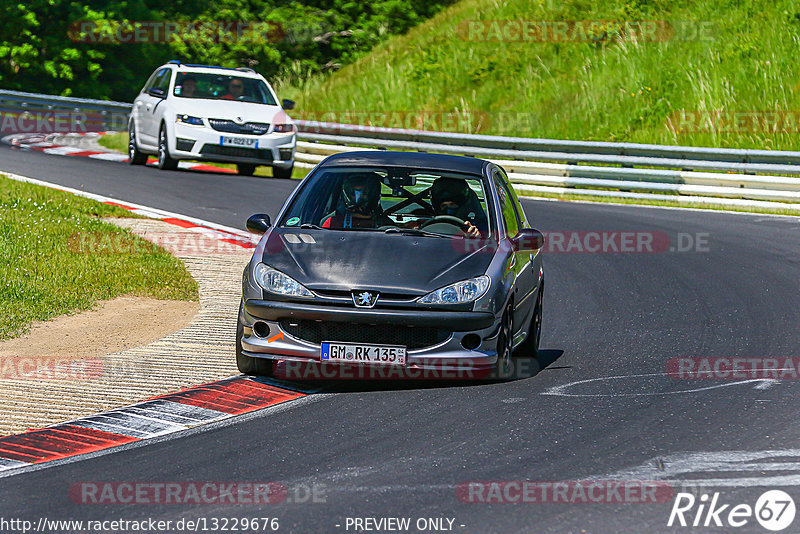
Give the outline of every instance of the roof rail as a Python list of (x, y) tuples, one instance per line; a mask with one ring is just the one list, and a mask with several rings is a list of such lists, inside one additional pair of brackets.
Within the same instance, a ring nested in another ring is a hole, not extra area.
[(247, 67), (237, 67), (235, 70), (243, 72), (255, 73), (255, 70), (251, 68)]
[(169, 64), (181, 65), (181, 64), (180, 60), (173, 59), (173, 60), (168, 61), (168, 65)]

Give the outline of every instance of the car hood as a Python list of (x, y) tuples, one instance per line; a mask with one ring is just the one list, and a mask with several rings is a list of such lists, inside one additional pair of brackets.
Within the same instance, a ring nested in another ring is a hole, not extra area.
[(247, 122), (280, 123), (291, 123), (292, 121), (283, 109), (279, 105), (274, 106), (235, 101), (196, 99), (176, 99), (174, 107), (176, 115), (184, 114), (204, 118), (216, 118), (234, 120), (238, 117)]
[(366, 231), (296, 230), (280, 228), (272, 230), (265, 239), (262, 261), (290, 276), (310, 289), (349, 291), (353, 289), (370, 289), (401, 294), (423, 294), (454, 282), (484, 274), (496, 250), (496, 243), (490, 240), (472, 240), (413, 236)]

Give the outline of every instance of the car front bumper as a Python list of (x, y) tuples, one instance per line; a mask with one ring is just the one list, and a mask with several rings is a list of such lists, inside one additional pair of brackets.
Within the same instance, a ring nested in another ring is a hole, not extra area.
[[(228, 133), (217, 131), (207, 126), (195, 126), (176, 123), (174, 129), (174, 133), (169, 140), (171, 156), (177, 159), (189, 159), (236, 163), (247, 163), (287, 168), (293, 166), (296, 147), (296, 133), (271, 133), (259, 136)], [(221, 145), (221, 137), (238, 138), (257, 141), (257, 148), (246, 148)]]
[[(406, 369), (444, 370), (484, 370), (493, 368), (497, 359), (496, 341), (499, 321), (493, 314), (487, 312), (378, 309), (364, 309), (250, 299), (245, 301), (239, 320), (243, 327), (242, 349), (247, 356), (299, 362), (320, 362), (321, 344), (292, 336), (281, 327), (281, 320), (305, 320), (376, 325), (396, 325), (400, 327), (433, 327), (449, 330), (449, 335), (445, 340), (430, 346), (407, 349)], [(477, 334), (482, 342), (473, 351), (462, 347), (462, 339), (468, 334)], [(269, 327), (269, 334), (260, 337), (253, 332), (252, 326), (257, 320)], [(364, 341), (349, 340), (342, 342), (375, 344)], [(343, 340), (325, 339), (332, 342)]]

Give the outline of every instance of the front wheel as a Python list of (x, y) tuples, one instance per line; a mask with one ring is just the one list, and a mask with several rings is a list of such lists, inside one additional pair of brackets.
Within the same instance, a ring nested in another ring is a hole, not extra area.
[(129, 129), (128, 159), (129, 165), (144, 165), (147, 161), (147, 155), (141, 152), (138, 148), (136, 138), (135, 126), (132, 122)]
[[(236, 361), (238, 370), (243, 374), (264, 376), (268, 377), (273, 375), (273, 361), (268, 359), (254, 358), (243, 354), (243, 350), (241, 341), (244, 334), (243, 327), (241, 320), (237, 319), (237, 324), (235, 345), (236, 349)], [(239, 318), (242, 314), (242, 306), (240, 302)]]
[(498, 379), (507, 379), (511, 370), (511, 357), (513, 350), (513, 303), (511, 300), (505, 309), (501, 322), (500, 329), (497, 339), (497, 360), (495, 369)]
[(162, 125), (159, 134), (158, 157), (158, 168), (161, 170), (175, 170), (178, 165), (178, 161), (170, 156), (169, 151), (166, 129), (165, 125)]
[(274, 178), (288, 179), (292, 177), (293, 167), (294, 167), (294, 163), (291, 164), (293, 165), (288, 168), (284, 168), (275, 166), (272, 167), (272, 173)]

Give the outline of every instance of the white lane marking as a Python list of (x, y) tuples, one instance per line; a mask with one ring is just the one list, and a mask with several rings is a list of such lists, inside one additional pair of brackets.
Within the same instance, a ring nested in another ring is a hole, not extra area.
[(123, 204), (134, 209), (140, 209), (153, 214), (157, 214), (159, 219), (168, 218), (174, 218), (179, 219), (199, 225), (229, 233), (246, 238), (250, 240), (252, 235), (248, 232), (235, 228), (204, 220), (180, 214), (138, 204), (119, 199), (113, 198), (63, 186), (53, 183), (31, 178), (0, 170), (1, 173), (12, 179), (23, 182), (42, 186), (67, 192), (102, 202), (110, 202), (119, 204)]
[(128, 160), (128, 156), (124, 154), (108, 153), (95, 153), (97, 154), (92, 154), (85, 156), (87, 157), (95, 159), (111, 161), (120, 162)]
[[(645, 480), (670, 482), (675, 485), (748, 487), (755, 486), (790, 486), (800, 485), (800, 473), (779, 475), (761, 476), (752, 476), (761, 472), (778, 471), (798, 471), (800, 455), (800, 449), (780, 449), (757, 451), (709, 451), (677, 453), (660, 458), (653, 458), (638, 466), (592, 477), (597, 480)], [(724, 478), (718, 475), (728, 472), (750, 472), (751, 476)], [(705, 474), (713, 475), (708, 478), (699, 478)], [(694, 475), (689, 478), (679, 478), (688, 474)], [(786, 462), (776, 461), (786, 457)]]
[(31, 465), (31, 464), (14, 460), (4, 458), (0, 458), (0, 471)]
[[(704, 387), (683, 390), (663, 392), (641, 393), (620, 393), (616, 392), (612, 393), (592, 394), (575, 394), (566, 392), (567, 389), (577, 385), (593, 382), (599, 382), (618, 379), (661, 376), (670, 376), (669, 373), (664, 372), (660, 373), (656, 373), (602, 377), (570, 382), (566, 384), (550, 387), (539, 395), (547, 395), (573, 397), (624, 397), (647, 396), (673, 395), (697, 392), (738, 385), (752, 383), (777, 382), (770, 379), (748, 379), (739, 381), (722, 383)], [(757, 385), (755, 389), (764, 389), (764, 387), (759, 388)]]
[(85, 152), (87, 150), (78, 148), (63, 146), (55, 146), (51, 148), (44, 148), (43, 152), (48, 154), (63, 155), (69, 155), (73, 153), (81, 152)]
[(767, 389), (779, 383), (779, 380), (771, 379), (765, 379), (759, 384), (754, 387), (754, 389), (757, 389), (762, 390)]

